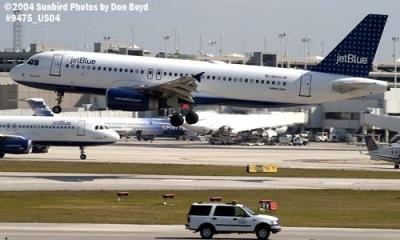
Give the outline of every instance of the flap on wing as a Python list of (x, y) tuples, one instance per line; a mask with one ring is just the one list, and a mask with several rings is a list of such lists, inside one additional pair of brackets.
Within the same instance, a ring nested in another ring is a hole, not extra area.
[(357, 90), (369, 88), (368, 87), (375, 82), (372, 81), (374, 80), (362, 78), (346, 78), (344, 79), (339, 79), (334, 81), (332, 85), (333, 90), (342, 93), (346, 93)]

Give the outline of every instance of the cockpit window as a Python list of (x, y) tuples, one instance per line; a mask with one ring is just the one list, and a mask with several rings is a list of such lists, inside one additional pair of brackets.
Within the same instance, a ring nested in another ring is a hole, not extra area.
[(34, 65), (37, 66), (39, 65), (39, 60), (38, 59), (34, 59)]
[(33, 65), (34, 61), (34, 59), (30, 59), (28, 62), (29, 65)]

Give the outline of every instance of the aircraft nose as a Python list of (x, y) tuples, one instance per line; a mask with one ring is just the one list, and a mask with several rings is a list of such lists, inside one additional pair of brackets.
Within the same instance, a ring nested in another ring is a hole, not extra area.
[(9, 74), (10, 78), (16, 82), (18, 82), (18, 80), (21, 80), (22, 76), (21, 69), (21, 65), (18, 65), (14, 67), (10, 70)]
[(120, 136), (117, 132), (113, 131), (110, 131), (110, 137), (113, 142), (116, 142), (120, 140)]

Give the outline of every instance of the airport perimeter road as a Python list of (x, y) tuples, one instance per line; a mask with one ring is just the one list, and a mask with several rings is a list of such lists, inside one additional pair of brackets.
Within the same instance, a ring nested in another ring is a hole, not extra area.
[(201, 190), (224, 189), (330, 189), (347, 189), (370, 190), (400, 190), (400, 179), (359, 179), (337, 178), (299, 178), (277, 177), (240, 177), (226, 176), (222, 177), (218, 176), (180, 176), (158, 175), (135, 175), (113, 174), (75, 174), (53, 173), (6, 173), (4, 172), (0, 174), (0, 191), (23, 191), (46, 190), (127, 190), (131, 189), (140, 190)]
[[(122, 142), (112, 145), (97, 147), (91, 147), (87, 148), (88, 161), (103, 162), (159, 163), (166, 164), (195, 164), (218, 165), (245, 165), (250, 163), (263, 164), (276, 164), (280, 167), (303, 168), (354, 169), (381, 170), (393, 171), (393, 164), (379, 161), (370, 161), (368, 156), (359, 152), (365, 148), (353, 146), (349, 146), (343, 143), (313, 143), (309, 146), (294, 147), (289, 146), (213, 146), (203, 142), (173, 141), (161, 140), (152, 143), (133, 141), (127, 143)], [(52, 161), (79, 161), (79, 149), (68, 147), (51, 147), (50, 152), (46, 154), (14, 155), (6, 155), (5, 159), (37, 160)]]
[[(135, 239), (166, 239), (170, 240), (177, 239), (200, 239), (199, 234), (184, 229), (183, 225), (122, 225), (100, 224), (50, 224), (28, 223), (0, 223), (0, 239), (5, 239), (6, 236), (10, 240), (73, 240), (77, 239), (84, 240), (112, 240)], [(400, 235), (400, 230), (364, 229), (338, 228), (308, 228), (284, 227), (282, 232), (277, 234), (271, 235), (270, 239), (275, 240), (308, 240), (312, 239), (317, 240), (398, 240)], [(226, 235), (216, 235), (214, 239), (255, 239), (255, 234), (249, 234), (239, 235), (237, 234), (230, 234)]]

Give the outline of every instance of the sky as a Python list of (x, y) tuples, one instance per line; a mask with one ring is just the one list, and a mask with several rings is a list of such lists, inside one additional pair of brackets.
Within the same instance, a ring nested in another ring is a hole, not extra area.
[[(91, 51), (93, 47), (92, 43), (96, 41), (102, 41), (104, 36), (111, 36), (111, 42), (117, 43), (132, 43), (132, 29), (134, 29), (135, 44), (155, 52), (163, 51), (162, 36), (168, 35), (167, 48), (169, 52), (173, 51), (174, 45), (174, 30), (179, 37), (179, 48), (186, 53), (197, 53), (199, 49), (199, 35), (203, 37), (203, 52), (217, 53), (221, 42), (223, 54), (250, 52), (263, 50), (264, 44), (264, 38), (267, 38), (267, 52), (280, 52), (280, 41), (278, 35), (285, 32), (288, 37), (288, 53), (291, 58), (302, 58), (304, 54), (304, 45), (300, 39), (308, 35), (310, 39), (310, 55), (321, 55), (321, 41), (324, 45), (324, 55), (331, 51), (368, 13), (388, 14), (389, 16), (376, 57), (377, 61), (390, 61), (392, 57), (393, 46), (392, 37), (400, 34), (400, 0), (247, 0), (118, 0), (88, 0), (84, 1), (48, 0), (35, 1), (19, 0), (0, 0), (0, 28), (1, 32), (0, 45), (1, 50), (12, 47), (12, 23), (6, 23), (6, 15), (11, 12), (5, 10), (4, 5), (9, 2), (42, 3), (80, 3), (97, 4), (104, 3), (135, 4), (148, 3), (148, 11), (142, 12), (93, 12), (87, 11), (45, 12), (51, 14), (60, 14), (61, 21), (57, 23), (23, 23), (24, 46), (27, 47), (30, 42), (47, 43), (54, 45), (62, 45), (74, 50), (84, 50), (85, 38), (89, 44), (87, 49)], [(23, 13), (30, 14), (35, 18), (44, 12), (35, 11)], [(207, 43), (215, 40), (218, 44), (213, 48)]]

